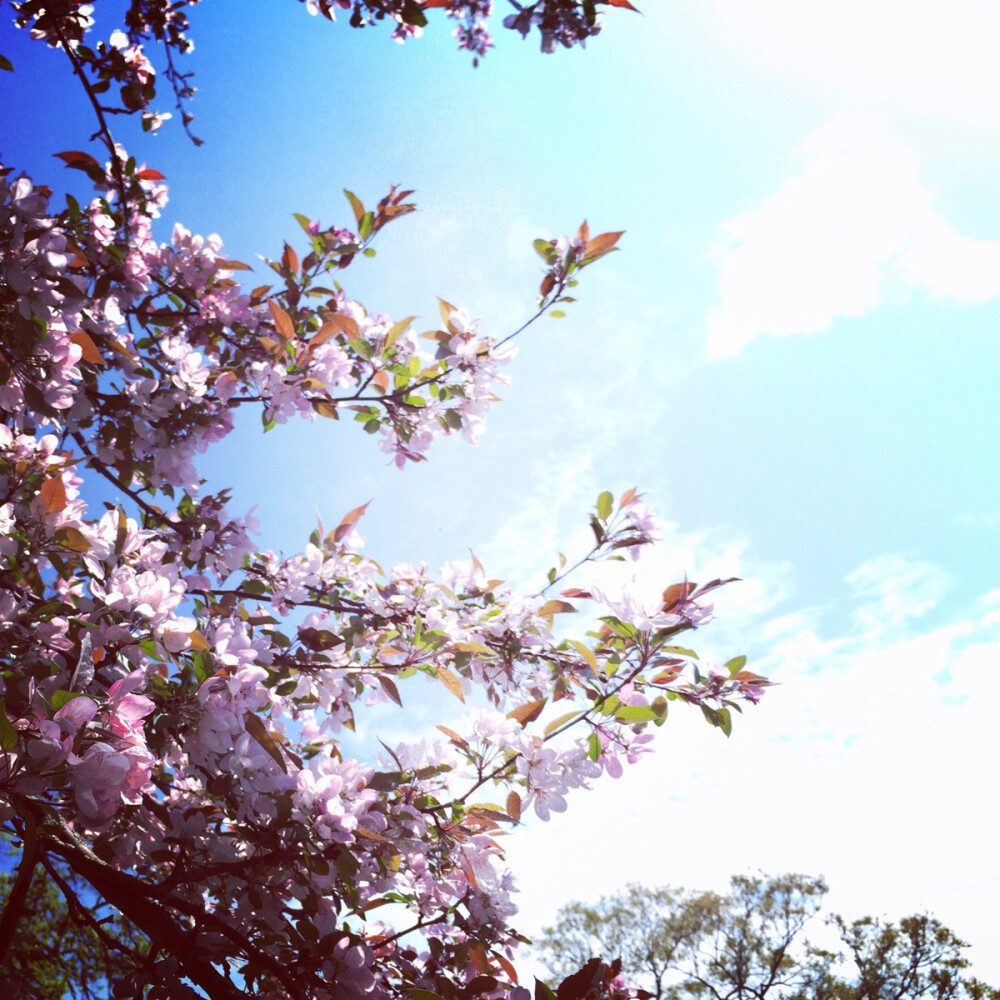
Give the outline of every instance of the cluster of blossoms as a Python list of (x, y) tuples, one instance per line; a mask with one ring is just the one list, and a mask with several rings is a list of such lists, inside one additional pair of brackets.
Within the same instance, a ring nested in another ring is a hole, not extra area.
[[(442, 8), (448, 17), (458, 22), (453, 32), (459, 48), (474, 54), (474, 64), (494, 45), (488, 24), (494, 8), (493, 0), (304, 0), (310, 12), (335, 21), (337, 11), (351, 11), (349, 22), (353, 27), (361, 27), (388, 19), (396, 25), (391, 36), (399, 42), (411, 37), (419, 37), (427, 23), (427, 10)], [(601, 5), (636, 10), (628, 0), (541, 0), (525, 5), (509, 0), (516, 12), (504, 17), (502, 27), (517, 31), (525, 38), (534, 27), (540, 32), (542, 52), (551, 53), (559, 45), (569, 48), (582, 45), (602, 29), (597, 7)]]
[[(397, 565), (387, 574), (362, 553), (361, 506), (290, 558), (254, 546), (252, 517), (231, 515), (227, 491), (205, 495), (195, 460), (232, 430), (237, 407), (257, 406), (266, 431), (298, 414), (309, 419), (352, 416), (400, 466), (424, 458), (437, 435), (477, 437), (510, 353), (463, 310), (441, 300), (439, 326), (420, 334), (326, 287), (328, 276), (349, 266), (387, 223), (414, 210), (407, 191), (393, 189), (370, 210), (351, 192), (352, 230), (298, 216), (306, 244), (302, 256), (288, 243), (270, 267), (278, 282), (246, 290), (235, 278), (247, 266), (223, 256), (221, 240), (175, 228), (168, 242), (157, 242), (153, 227), (166, 200), (164, 178), (117, 147), (101, 118), (106, 163), (80, 151), (57, 154), (94, 183), (94, 198), (53, 210), (51, 191), (0, 165), (0, 829), (24, 842), (23, 871), (72, 872), (154, 944), (142, 952), (124, 948), (135, 971), (117, 995), (140, 995), (149, 985), (187, 997), (190, 982), (212, 998), (442, 997), (524, 999), (514, 971), (513, 886), (499, 839), (530, 809), (542, 821), (567, 808), (567, 793), (642, 756), (670, 701), (692, 703), (727, 734), (739, 701), (756, 701), (766, 683), (736, 660), (705, 670), (673, 638), (708, 619), (704, 596), (724, 581), (675, 584), (652, 608), (591, 589), (546, 595), (565, 574), (553, 568), (540, 594), (517, 595), (473, 560), (433, 576), (425, 566)], [(121, 111), (144, 114), (156, 76), (142, 52), (145, 38), (185, 51), (183, 3), (135, 2), (108, 44), (84, 45), (91, 10), (68, 1), (15, 4), (20, 26), (66, 51), (94, 97), (111, 78), (120, 84)], [(403, 693), (419, 679), (468, 704), (469, 716), (421, 743), (386, 746), (380, 761), (349, 753), (345, 736), (365, 723), (362, 709), (377, 702), (403, 704)], [(657, 537), (656, 520), (631, 489), (618, 498), (602, 492), (591, 516), (595, 544), (580, 562), (637, 555)], [(581, 270), (613, 249), (620, 233), (591, 236), (585, 223), (573, 237), (535, 243), (545, 265), (536, 316), (567, 300)], [(589, 963), (560, 998), (628, 996), (613, 966)], [(555, 622), (578, 608), (566, 598), (597, 605), (591, 632), (572, 639)], [(447, 4), (450, 14), (486, 18), (490, 4)], [(366, 4), (389, 14), (400, 4)]]

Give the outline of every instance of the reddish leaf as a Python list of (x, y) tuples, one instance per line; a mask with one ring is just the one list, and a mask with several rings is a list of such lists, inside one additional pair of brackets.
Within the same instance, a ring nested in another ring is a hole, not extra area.
[(290, 340), (294, 338), (294, 325), (288, 313), (272, 299), (269, 299), (268, 305), (275, 327), (280, 336), (286, 340)]
[(283, 772), (288, 773), (287, 767), (278, 745), (267, 729), (264, 722), (251, 711), (247, 711), (244, 716), (244, 721), (247, 732), (268, 754), (281, 768)]
[(589, 258), (601, 255), (608, 252), (618, 242), (619, 238), (623, 235), (624, 231), (610, 232), (601, 234), (588, 241), (585, 250), (585, 257)]
[(676, 680), (683, 670), (683, 664), (666, 670), (652, 678), (651, 683), (661, 685), (670, 684)]
[(469, 952), (469, 956), (474, 966), (479, 973), (484, 975), (492, 970), (490, 966), (484, 947), (477, 941), (470, 942)]
[(694, 591), (696, 584), (692, 582), (684, 581), (686, 582), (670, 585), (663, 593), (663, 610), (669, 612), (678, 605), (684, 603)]
[(48, 479), (43, 482), (39, 491), (45, 504), (47, 514), (64, 510), (67, 504), (67, 497), (64, 484), (61, 477), (57, 476)]
[(633, 501), (637, 496), (637, 489), (634, 487), (625, 491), (622, 495), (619, 501), (619, 510), (621, 509)]
[(588, 591), (582, 590), (578, 588), (570, 588), (561, 592), (562, 596), (566, 597), (582, 599), (592, 599), (592, 594)]
[(451, 742), (461, 749), (464, 749), (468, 747), (467, 741), (461, 736), (453, 730), (443, 725), (437, 725), (436, 728), (447, 736)]
[(333, 533), (334, 542), (339, 542), (350, 530), (357, 522), (364, 513), (370, 501), (362, 505), (351, 510), (342, 520)]
[(88, 262), (83, 252), (75, 242), (67, 237), (65, 245), (66, 252), (73, 255), (73, 259), (68, 266), (72, 269), (74, 269), (86, 266)]
[(493, 956), (514, 985), (518, 985), (518, 980), (516, 970), (512, 963), (504, 956), (497, 954)]
[(395, 682), (389, 677), (384, 674), (380, 673), (376, 675), (383, 689), (398, 706), (402, 707), (402, 702)]
[(75, 332), (70, 335), (70, 339), (81, 348), (82, 358), (90, 364), (99, 365), (104, 365), (105, 362), (103, 358), (91, 337), (85, 332), (81, 330)]
[(552, 273), (547, 273), (540, 286), (540, 295), (544, 298), (551, 292), (554, 287), (555, 281)]
[(360, 329), (357, 323), (352, 317), (337, 313), (328, 314), (326, 321), (317, 336), (324, 332), (328, 327), (332, 327), (336, 331), (345, 334), (349, 339), (354, 340), (360, 338)]
[(627, 9), (637, 12), (639, 12), (637, 8), (632, 5), (628, 0), (601, 0), (610, 6)]
[[(240, 261), (230, 260), (217, 260), (216, 263), (221, 269), (230, 270), (251, 271), (252, 267)], [(267, 286), (264, 286), (266, 291)]]
[(547, 616), (556, 614), (576, 612), (576, 608), (567, 602), (553, 599), (546, 602), (538, 609), (538, 614), (542, 616)]
[(281, 259), (282, 267), (286, 269), (294, 272), (298, 271), (299, 264), (297, 256), (293, 248), (292, 249), (286, 241)]
[(164, 180), (167, 178), (162, 173), (154, 169), (146, 168), (136, 172), (135, 177), (140, 180), (151, 181)]
[(589, 240), (589, 227), (587, 222), (585, 219), (579, 228), (577, 235), (577, 239), (586, 245)]
[(84, 168), (92, 166), (100, 166), (97, 160), (88, 153), (80, 151), (68, 151), (54, 154), (56, 157), (61, 159), (70, 167)]
[(521, 811), (521, 800), (519, 794), (515, 791), (511, 791), (507, 797), (506, 808), (508, 815), (516, 822), (520, 821)]
[(548, 699), (543, 698), (531, 701), (520, 706), (507, 713), (507, 717), (517, 721), (523, 726), (525, 726), (539, 717)]

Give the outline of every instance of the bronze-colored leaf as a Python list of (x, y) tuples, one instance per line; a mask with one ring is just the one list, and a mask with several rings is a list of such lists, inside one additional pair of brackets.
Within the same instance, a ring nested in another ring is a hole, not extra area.
[(94, 365), (104, 365), (105, 361), (91, 337), (85, 332), (81, 330), (70, 334), (70, 338), (72, 342), (81, 348), (81, 355), (84, 361)]
[(508, 796), (506, 802), (506, 809), (509, 816), (516, 822), (520, 821), (521, 811), (521, 800), (519, 794), (515, 791), (511, 791)]
[(338, 313), (332, 313), (327, 316), (323, 329), (321, 328), (321, 333), (329, 326), (333, 327), (335, 331), (345, 334), (351, 341), (360, 338), (360, 328), (356, 320), (349, 316)]
[(280, 336), (287, 341), (294, 338), (294, 325), (290, 316), (280, 305), (272, 299), (268, 299), (268, 306), (276, 329)]
[(383, 673), (380, 673), (376, 675), (382, 688), (397, 705), (402, 707), (402, 703), (397, 686), (392, 678)]
[(507, 717), (518, 721), (523, 727), (538, 718), (545, 706), (547, 699), (543, 698), (531, 701), (521, 705), (507, 713)]
[(68, 526), (58, 528), (54, 536), (56, 542), (62, 546), (72, 551), (81, 553), (89, 551), (90, 547), (90, 543), (86, 537), (78, 529)]
[(60, 476), (55, 476), (43, 481), (39, 491), (44, 502), (47, 513), (53, 513), (64, 510), (67, 505), (67, 497), (64, 484)]
[(463, 703), (465, 702), (461, 679), (456, 673), (445, 667), (439, 666), (437, 670), (438, 679), (442, 682), (446, 689), (456, 697)]
[(544, 603), (538, 610), (538, 614), (542, 616), (548, 616), (563, 613), (570, 613), (578, 611), (575, 607), (567, 602), (555, 599), (553, 599)]
[(338, 526), (333, 532), (333, 538), (334, 542), (339, 542), (344, 538), (364, 513), (370, 501), (351, 510), (342, 520)]
[(287, 767), (280, 749), (274, 738), (267, 729), (264, 722), (255, 714), (248, 710), (244, 716), (244, 721), (247, 732), (268, 754), (281, 768), (283, 772), (288, 773)]
[(612, 249), (624, 233), (624, 231), (618, 231), (616, 232), (609, 232), (601, 234), (588, 241), (585, 250), (585, 257), (590, 258), (602, 255)]
[(66, 151), (52, 155), (63, 160), (67, 166), (82, 168), (93, 166), (99, 166), (98, 161), (91, 155), (85, 152), (79, 151)]
[(468, 742), (460, 735), (453, 730), (446, 726), (440, 724), (435, 727), (448, 737), (451, 742), (461, 749), (468, 748)]
[(313, 399), (310, 404), (315, 412), (324, 417), (332, 419), (338, 419), (338, 414), (336, 405), (328, 400), (318, 399)]

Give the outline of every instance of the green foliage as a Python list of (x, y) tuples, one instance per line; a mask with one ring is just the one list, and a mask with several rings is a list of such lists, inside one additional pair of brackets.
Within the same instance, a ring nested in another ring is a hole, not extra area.
[[(0, 963), (0, 995), (7, 1000), (107, 1000), (110, 982), (119, 981), (137, 965), (135, 958), (143, 955), (139, 934), (119, 916), (105, 918), (104, 908), (72, 873), (53, 868), (54, 875), (39, 865), (35, 872), (6, 957)], [(0, 849), (0, 912), (4, 911), (15, 881), (19, 856), (4, 845)], [(61, 880), (65, 890), (60, 887), (54, 878)]]
[(551, 972), (560, 978), (591, 957), (620, 958), (628, 985), (644, 988), (659, 1000), (698, 998), (712, 1000), (1000, 1000), (1000, 992), (964, 974), (970, 964), (961, 952), (968, 945), (937, 920), (925, 914), (906, 917), (894, 925), (869, 916), (849, 923), (836, 914), (825, 921), (840, 939), (838, 951), (817, 947), (804, 936), (805, 927), (820, 910), (827, 887), (823, 879), (788, 873), (782, 876), (733, 876), (728, 894), (632, 885), (591, 905), (575, 902), (559, 910), (556, 925), (546, 928), (534, 946)]

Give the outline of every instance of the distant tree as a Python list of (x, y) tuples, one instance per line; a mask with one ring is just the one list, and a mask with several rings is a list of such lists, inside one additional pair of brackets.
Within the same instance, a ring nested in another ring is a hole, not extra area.
[[(92, 894), (76, 875), (56, 862), (46, 859), (47, 878), (33, 878), (25, 898), (21, 919), (17, 921), (7, 959), (0, 967), (0, 995), (7, 1000), (104, 1000), (110, 993), (110, 984), (122, 978), (146, 949), (135, 929), (119, 916), (93, 906)], [(0, 905), (16, 892), (17, 876), (0, 869)], [(13, 869), (18, 858), (4, 843), (0, 848), (0, 867)]]
[(665, 887), (651, 888), (631, 883), (624, 891), (601, 899), (593, 907), (575, 901), (560, 910), (557, 926), (546, 929), (537, 944), (550, 970), (561, 978), (591, 958), (612, 955), (622, 958), (623, 969), (658, 998), (664, 995), (666, 977), (716, 909), (720, 897), (712, 893), (693, 894)]
[(960, 952), (969, 945), (936, 919), (925, 914), (903, 918), (898, 924), (883, 924), (877, 918), (865, 917), (848, 924), (838, 915), (830, 919), (837, 928), (847, 952), (846, 957), (855, 965), (856, 977), (848, 1000), (918, 1000), (923, 997), (945, 1000), (963, 996), (997, 998), (1000, 993), (977, 980), (964, 978), (962, 974), (971, 964)]
[(621, 959), (624, 976), (659, 1000), (695, 997), (704, 1000), (1000, 1000), (1000, 991), (964, 974), (970, 964), (962, 953), (968, 945), (939, 921), (927, 915), (907, 916), (894, 925), (869, 916), (849, 923), (836, 914), (827, 921), (839, 934), (842, 951), (819, 949), (804, 936), (805, 925), (819, 912), (827, 888), (824, 879), (789, 873), (781, 876), (733, 876), (728, 895), (633, 884), (591, 906), (576, 901), (560, 909), (555, 926), (545, 928), (535, 947), (549, 969), (559, 977), (589, 958)]

